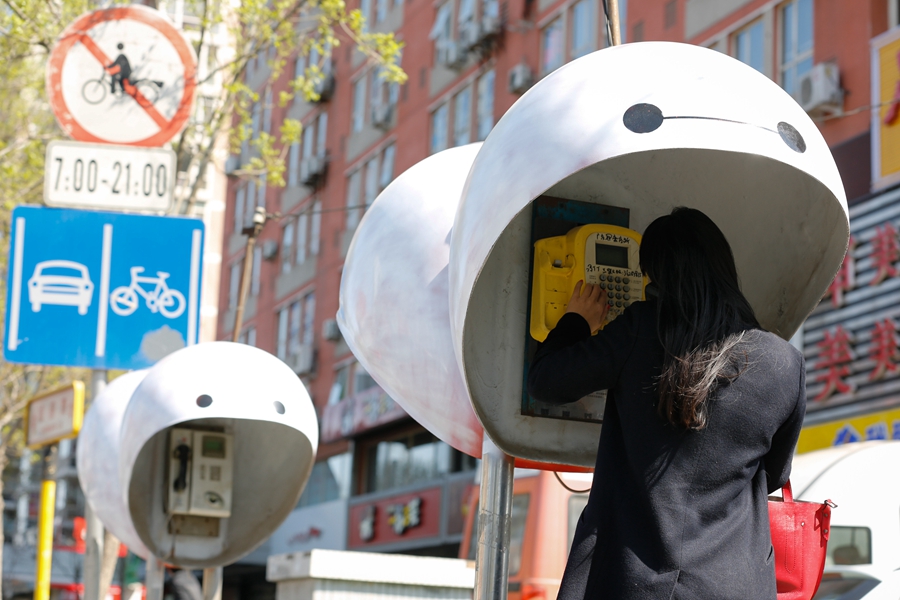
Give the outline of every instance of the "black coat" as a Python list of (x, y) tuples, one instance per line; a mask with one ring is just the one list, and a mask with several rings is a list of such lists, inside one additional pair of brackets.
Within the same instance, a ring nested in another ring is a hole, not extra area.
[(656, 332), (655, 303), (638, 301), (594, 337), (585, 319), (572, 313), (564, 316), (539, 349), (529, 371), (528, 390), (536, 399), (567, 404), (597, 390), (609, 389), (589, 502), (580, 517), (559, 593), (559, 599), (660, 600), (776, 600), (774, 565), (768, 518), (767, 495), (785, 484), (805, 412), (805, 371), (802, 355), (783, 339), (762, 330), (748, 330), (736, 349), (748, 357), (744, 372), (708, 400), (708, 426), (701, 430), (682, 431), (657, 416), (655, 379), (659, 374), (664, 353)]

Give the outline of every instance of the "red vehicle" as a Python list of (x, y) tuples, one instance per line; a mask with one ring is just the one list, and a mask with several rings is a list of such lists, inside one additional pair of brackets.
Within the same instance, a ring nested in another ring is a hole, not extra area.
[[(587, 501), (592, 474), (560, 473), (560, 477), (568, 487), (581, 492), (576, 494), (564, 488), (552, 471), (518, 471), (515, 479), (512, 511), (509, 568), (509, 600), (551, 600), (556, 598), (577, 522)], [(475, 560), (477, 546), (477, 522), (479, 487), (474, 485), (468, 498), (464, 535), (460, 548), (460, 558)]]

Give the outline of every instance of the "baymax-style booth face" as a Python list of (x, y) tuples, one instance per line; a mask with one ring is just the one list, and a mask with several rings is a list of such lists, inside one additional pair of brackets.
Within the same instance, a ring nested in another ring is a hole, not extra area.
[(449, 289), (448, 270), (451, 230), (465, 179), (481, 145), (477, 143), (443, 151), (418, 163), (400, 175), (378, 196), (359, 224), (343, 266), (337, 320), (344, 338), (354, 355), (381, 387), (418, 422), (444, 442), (471, 456), (480, 457), (482, 449), (482, 428), (476, 417), (454, 356), (449, 319)]
[(78, 438), (77, 453), (78, 479), (87, 501), (104, 526), (132, 552), (145, 559), (149, 558), (149, 553), (135, 530), (124, 501), (123, 489), (119, 477), (120, 433), (124, 415), (132, 394), (147, 374), (148, 370), (138, 370), (121, 375), (112, 381), (91, 403)]
[(229, 564), (250, 552), (270, 536), (296, 505), (314, 463), (318, 440), (318, 427), (314, 407), (304, 386), (288, 366), (271, 354), (250, 346), (225, 342), (214, 342), (191, 346), (171, 354), (151, 368), (131, 397), (121, 428), (120, 478), (129, 515), (141, 542), (161, 561), (186, 567), (203, 568)]
[(475, 411), (487, 434), (505, 452), (525, 459), (591, 466), (594, 462), (606, 396), (601, 392), (572, 405), (548, 406), (533, 400), (522, 388), (531, 354), (564, 310), (574, 283), (581, 278), (609, 289), (615, 315), (643, 297), (646, 280), (636, 257), (641, 233), (652, 220), (681, 205), (702, 210), (720, 227), (733, 248), (742, 288), (763, 327), (789, 339), (822, 296), (844, 257), (850, 231), (843, 185), (829, 149), (814, 123), (789, 95), (762, 74), (722, 53), (690, 45), (650, 41), (608, 48), (573, 61), (538, 82), (499, 121), (478, 152), (464, 188), (450, 243), (450, 313), (454, 350)]

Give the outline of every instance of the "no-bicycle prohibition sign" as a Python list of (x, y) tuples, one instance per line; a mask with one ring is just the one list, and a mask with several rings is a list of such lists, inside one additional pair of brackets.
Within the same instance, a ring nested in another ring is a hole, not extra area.
[(196, 84), (196, 56), (190, 44), (159, 11), (140, 5), (95, 10), (81, 16), (62, 33), (48, 60), (47, 87), (51, 106), (61, 126), (73, 139), (81, 141), (142, 146), (161, 146), (181, 131), (191, 114)]

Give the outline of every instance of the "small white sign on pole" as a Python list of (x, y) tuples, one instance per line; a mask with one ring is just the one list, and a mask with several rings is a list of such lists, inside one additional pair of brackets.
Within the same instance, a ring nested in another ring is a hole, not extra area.
[(84, 409), (84, 384), (80, 381), (76, 381), (65, 387), (34, 398), (29, 401), (26, 411), (26, 445), (32, 449), (57, 442), (63, 439), (74, 437), (79, 433), (83, 421)]
[(61, 141), (53, 141), (48, 144), (45, 162), (44, 199), (47, 206), (88, 208), (131, 211), (167, 211), (172, 202), (176, 175), (176, 155), (171, 149)]

